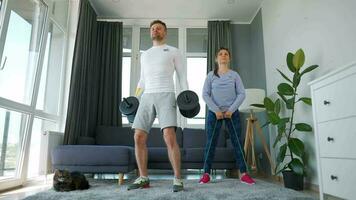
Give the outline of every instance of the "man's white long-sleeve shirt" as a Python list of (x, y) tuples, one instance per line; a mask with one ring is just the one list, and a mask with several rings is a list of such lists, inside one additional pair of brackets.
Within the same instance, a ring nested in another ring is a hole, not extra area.
[(184, 64), (182, 55), (178, 49), (174, 47), (165, 44), (160, 46), (154, 46), (142, 53), (141, 58), (141, 73), (139, 82), (137, 87), (144, 89), (144, 93), (174, 92), (175, 91), (173, 76), (175, 70), (182, 91), (186, 90), (188, 89), (187, 74), (186, 65)]

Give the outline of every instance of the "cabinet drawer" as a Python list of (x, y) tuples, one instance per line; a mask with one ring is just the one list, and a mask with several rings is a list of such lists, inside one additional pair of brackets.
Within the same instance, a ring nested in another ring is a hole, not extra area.
[(313, 104), (315, 105), (316, 111), (317, 121), (320, 122), (351, 116), (356, 116), (356, 108), (355, 104), (356, 100), (356, 90), (352, 87), (356, 81), (356, 74), (354, 74), (349, 76), (325, 86), (315, 90), (315, 96)]
[(356, 174), (354, 171), (356, 168), (356, 160), (331, 159), (321, 158), (321, 164), (323, 191), (324, 193), (343, 198), (348, 199), (354, 199), (356, 195), (356, 191), (354, 188), (356, 181)]
[(353, 117), (344, 119), (331, 121), (320, 123), (318, 123), (318, 138), (320, 153), (320, 157), (329, 157), (352, 158), (356, 158), (356, 150), (355, 146), (356, 136), (356, 117)]

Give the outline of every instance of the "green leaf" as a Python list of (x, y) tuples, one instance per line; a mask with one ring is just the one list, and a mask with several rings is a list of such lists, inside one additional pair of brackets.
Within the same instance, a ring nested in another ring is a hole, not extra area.
[(296, 155), (300, 157), (304, 154), (304, 143), (300, 140), (297, 138), (290, 138), (288, 141), (288, 145), (290, 150)]
[(289, 166), (292, 170), (294, 172), (297, 174), (302, 175), (304, 174), (304, 164), (298, 159), (294, 158), (289, 164)]
[(298, 100), (299, 101), (303, 101), (304, 103), (308, 105), (312, 105), (312, 102), (311, 98), (303, 97)]
[(300, 82), (301, 78), (300, 74), (297, 72), (296, 72), (293, 77), (293, 87), (296, 88), (297, 88)]
[(299, 49), (295, 54), (293, 57), (293, 66), (295, 67), (296, 71), (300, 71), (298, 70), (304, 65), (305, 59), (305, 55), (302, 49)]
[(284, 118), (283, 118), (280, 120), (282, 121), (280, 122), (285, 124), (289, 122), (290, 118), (288, 117)]
[(314, 65), (310, 66), (304, 70), (301, 74), (301, 76), (317, 68), (319, 66), (317, 65)]
[(290, 110), (294, 108), (294, 102), (295, 98), (294, 97), (292, 98), (287, 100), (286, 105), (287, 109), (291, 109)]
[(278, 127), (278, 134), (274, 142), (273, 147), (274, 148), (275, 148), (277, 144), (281, 139), (283, 137), (283, 133), (285, 129)]
[(272, 100), (270, 98), (266, 97), (264, 99), (264, 103), (265, 107), (267, 110), (268, 111), (273, 111), (274, 109), (274, 104)]
[(279, 116), (275, 113), (274, 112), (271, 112), (267, 113), (267, 115), (269, 122), (273, 124), (273, 125), (277, 125), (278, 124), (280, 120)]
[(250, 104), (250, 106), (252, 106), (260, 108), (265, 108), (265, 105), (263, 104)]
[(281, 75), (281, 76), (287, 80), (288, 82), (293, 83), (287, 76), (278, 69), (277, 70)]
[(304, 123), (299, 123), (295, 124), (295, 126), (296, 130), (306, 132), (310, 132), (312, 131), (312, 127), (308, 124)]
[(278, 124), (277, 126), (278, 130), (278, 134), (274, 142), (273, 147), (274, 149), (276, 145), (279, 141), (280, 141), (283, 136), (283, 134), (286, 130), (286, 123), (290, 122), (289, 121), (289, 118), (283, 118), (281, 119), (280, 119)]
[(296, 70), (293, 64), (293, 60), (294, 54), (289, 52), (287, 55), (286, 62), (287, 60), (287, 65), (290, 71), (294, 73)]
[(278, 85), (278, 90), (281, 94), (285, 95), (290, 96), (294, 94), (294, 90), (293, 87), (286, 83), (282, 83)]
[(281, 146), (277, 157), (277, 162), (280, 163), (284, 161), (285, 156), (287, 148), (287, 145), (285, 144)]
[(288, 165), (283, 166), (283, 168), (281, 168), (281, 169), (277, 171), (277, 169), (279, 165), (277, 165), (275, 169), (275, 174), (279, 174), (280, 173), (289, 167), (287, 167)]
[(282, 99), (285, 103), (287, 103), (287, 99), (286, 98), (282, 93), (278, 92), (277, 93)]
[(280, 99), (277, 99), (274, 104), (275, 106), (274, 110), (276, 114), (279, 114), (281, 109), (281, 106)]
[(286, 123), (282, 118), (279, 122), (278, 127), (278, 132), (282, 132), (282, 133), (286, 131)]

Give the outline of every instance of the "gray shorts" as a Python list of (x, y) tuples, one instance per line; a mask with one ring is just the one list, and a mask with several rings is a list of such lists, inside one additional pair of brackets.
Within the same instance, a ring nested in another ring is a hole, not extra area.
[(157, 114), (159, 123), (161, 130), (168, 127), (177, 127), (177, 114), (175, 93), (171, 92), (164, 92), (162, 93), (145, 93), (142, 95), (138, 109), (132, 126), (133, 129), (140, 129), (148, 133), (151, 128)]

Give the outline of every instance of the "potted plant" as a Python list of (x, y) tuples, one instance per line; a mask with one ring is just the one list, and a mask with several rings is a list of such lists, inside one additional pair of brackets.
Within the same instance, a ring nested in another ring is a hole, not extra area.
[[(303, 190), (305, 171), (305, 162), (304, 158), (305, 154), (304, 142), (296, 137), (296, 131), (303, 132), (311, 132), (312, 128), (309, 124), (301, 122), (295, 122), (295, 106), (299, 103), (303, 103), (309, 107), (312, 103), (311, 98), (305, 97), (299, 97), (298, 90), (302, 77), (318, 67), (318, 65), (312, 65), (303, 70), (302, 70), (305, 60), (305, 55), (302, 49), (298, 49), (295, 54), (288, 52), (286, 59), (288, 68), (292, 75), (290, 78), (277, 68), (277, 70), (285, 81), (281, 83), (277, 86), (277, 93), (279, 97), (274, 101), (268, 97), (265, 98), (263, 104), (253, 104), (253, 106), (266, 108), (267, 120), (266, 125), (271, 124), (277, 128), (278, 133), (273, 145), (275, 149), (278, 143), (279, 147), (275, 171), (276, 175), (282, 172), (285, 187), (297, 190)], [(286, 156), (290, 156), (290, 160), (286, 161)]]

